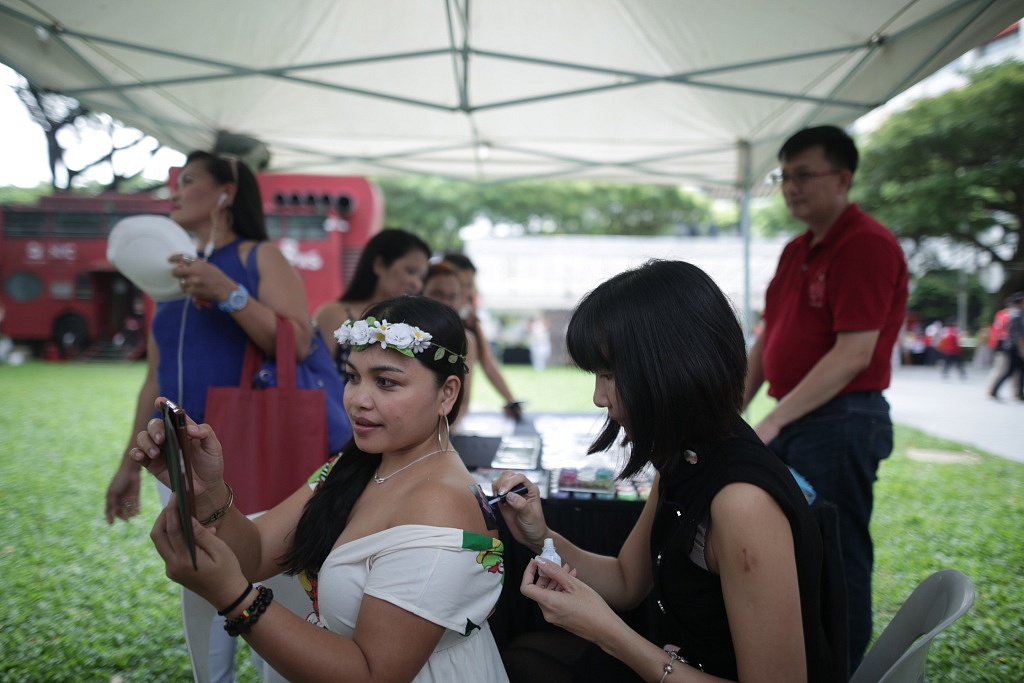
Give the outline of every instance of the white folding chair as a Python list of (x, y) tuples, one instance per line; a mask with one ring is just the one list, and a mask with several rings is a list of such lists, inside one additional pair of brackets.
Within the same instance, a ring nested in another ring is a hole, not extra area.
[(919, 584), (905, 601), (869, 651), (851, 678), (850, 683), (921, 683), (924, 679), (925, 665), (929, 649), (933, 638), (964, 614), (973, 604), (976, 590), (969, 578), (958, 570), (946, 569), (934, 573)]

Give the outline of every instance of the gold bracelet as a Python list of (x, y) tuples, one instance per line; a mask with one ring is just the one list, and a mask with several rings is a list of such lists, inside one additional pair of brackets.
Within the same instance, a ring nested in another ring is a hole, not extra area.
[(234, 497), (233, 490), (227, 482), (224, 482), (229, 494), (225, 505), (211, 514), (207, 519), (200, 521), (200, 524), (205, 527), (224, 517), (232, 506)]

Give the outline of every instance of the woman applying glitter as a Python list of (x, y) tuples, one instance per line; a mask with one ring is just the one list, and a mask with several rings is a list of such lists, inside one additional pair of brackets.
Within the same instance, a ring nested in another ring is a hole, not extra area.
[[(536, 487), (518, 473), (504, 472), (493, 487), (497, 496), (522, 483), (529, 487), (525, 496), (509, 495), (499, 508), (517, 540), (539, 553), (545, 538), (551, 538), (568, 570), (540, 559), (530, 561), (522, 581), (521, 593), (538, 602), (546, 619), (581, 638), (577, 641), (553, 638), (534, 651), (505, 652), (510, 674), (521, 663), (546, 680), (698, 682), (703, 681), (832, 681), (831, 655), (821, 619), (820, 592), (822, 541), (809, 505), (788, 468), (772, 454), (740, 416), (746, 367), (744, 339), (733, 309), (717, 285), (701, 269), (680, 261), (652, 261), (605, 281), (581, 301), (568, 324), (567, 348), (577, 366), (595, 375), (594, 404), (607, 410), (607, 424), (589, 450), (599, 452), (621, 441), (632, 446), (620, 477), (629, 477), (650, 465), (656, 473), (652, 494), (616, 558), (588, 553), (546, 526)], [(657, 644), (631, 629), (614, 611), (634, 608), (652, 592), (659, 612)], [(557, 642), (558, 652), (539, 651)]]

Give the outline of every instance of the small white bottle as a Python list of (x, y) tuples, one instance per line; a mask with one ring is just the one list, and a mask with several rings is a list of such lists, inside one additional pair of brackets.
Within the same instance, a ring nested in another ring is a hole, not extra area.
[[(540, 557), (554, 563), (559, 566), (561, 566), (561, 559), (556, 550), (552, 538), (546, 538), (541, 552)], [(544, 575), (543, 571), (539, 569), (540, 574)]]

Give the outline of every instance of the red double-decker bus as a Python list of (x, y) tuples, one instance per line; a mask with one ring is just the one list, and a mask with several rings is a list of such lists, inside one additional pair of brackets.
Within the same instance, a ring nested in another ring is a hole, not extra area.
[[(37, 205), (11, 205), (0, 207), (0, 332), (14, 340), (69, 357), (111, 341), (124, 348), (123, 358), (143, 353), (152, 302), (109, 263), (106, 257), (107, 237), (118, 220), (131, 215), (170, 213), (170, 201), (146, 194), (132, 195), (108, 193), (97, 196), (63, 194), (43, 197)], [(256, 176), (262, 193), (269, 235), (300, 274), (306, 288), (311, 314), (323, 303), (340, 295), (366, 243), (382, 226), (384, 210), (380, 188), (362, 177), (260, 174)]]

